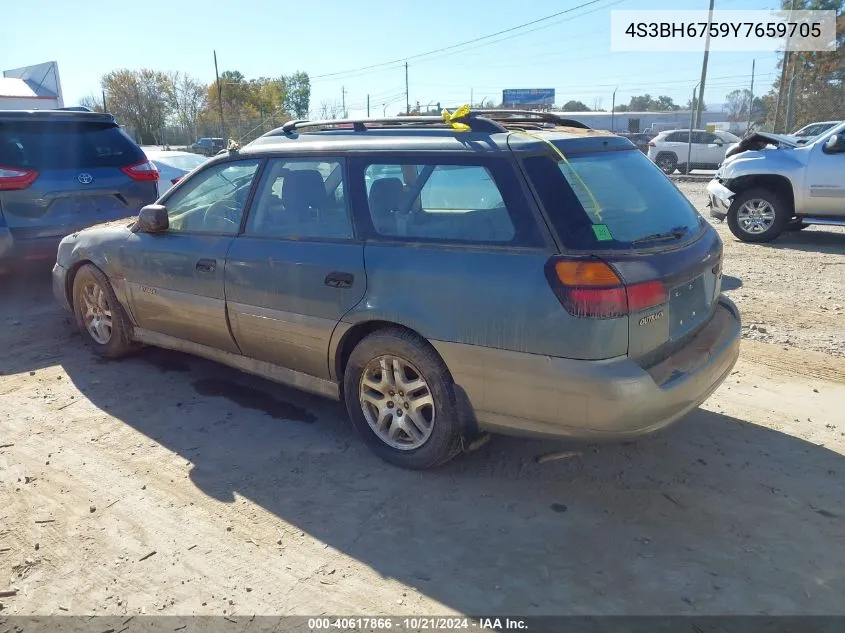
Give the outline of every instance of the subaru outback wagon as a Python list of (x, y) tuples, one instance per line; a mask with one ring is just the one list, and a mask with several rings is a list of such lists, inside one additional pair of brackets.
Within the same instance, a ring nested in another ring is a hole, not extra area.
[(189, 352), (314, 393), (342, 400), (355, 427), (378, 456), (401, 467), (424, 468), (444, 463), (486, 432), (589, 439), (630, 438), (663, 428), (704, 401), (727, 376), (738, 357), (740, 326), (737, 308), (720, 293), (722, 245), (717, 234), (670, 181), (627, 139), (582, 128), (522, 129), (516, 116), (501, 120), (470, 113), (460, 131), (436, 117), (289, 123), (242, 148), (211, 160), (138, 215), (134, 224), (87, 229), (62, 240), (54, 270), (54, 294), (74, 315), (85, 338), (99, 355), (115, 359), (144, 344)]
[(40, 111), (0, 111), (0, 269), (29, 260), (54, 260), (60, 240), (66, 235), (82, 228), (128, 216), (156, 199), (158, 172), (135, 142), (124, 133), (110, 114), (65, 110), (44, 110)]

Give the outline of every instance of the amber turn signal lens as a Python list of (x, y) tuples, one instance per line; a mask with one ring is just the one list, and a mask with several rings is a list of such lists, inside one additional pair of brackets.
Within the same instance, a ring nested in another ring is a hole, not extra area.
[(560, 282), (566, 286), (592, 287), (603, 286), (620, 286), (622, 282), (609, 265), (600, 261), (557, 261), (554, 266), (556, 274)]

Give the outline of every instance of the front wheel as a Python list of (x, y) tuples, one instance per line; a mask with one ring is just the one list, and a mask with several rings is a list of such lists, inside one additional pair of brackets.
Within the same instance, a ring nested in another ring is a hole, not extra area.
[(427, 342), (409, 332), (400, 329), (381, 330), (364, 338), (352, 352), (344, 373), (344, 399), (351, 420), (370, 448), (385, 461), (407, 469), (425, 469), (446, 463), (460, 452), (462, 429), (451, 376), (442, 360)]
[(769, 189), (759, 188), (753, 188), (741, 193), (734, 199), (728, 212), (728, 221), (731, 232), (739, 239), (746, 242), (768, 242), (778, 237), (784, 229), (787, 220), (792, 214), (788, 204), (778, 193)]
[(95, 266), (86, 264), (77, 271), (73, 281), (73, 309), (77, 324), (86, 341), (96, 354), (104, 358), (117, 358), (131, 352), (134, 347), (130, 337), (130, 324), (105, 274)]

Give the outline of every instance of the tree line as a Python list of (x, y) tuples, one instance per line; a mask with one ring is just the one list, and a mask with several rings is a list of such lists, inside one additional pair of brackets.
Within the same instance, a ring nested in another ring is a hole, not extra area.
[(178, 72), (167, 73), (149, 69), (119, 69), (104, 75), (101, 80), (102, 95), (88, 95), (79, 104), (94, 110), (111, 112), (140, 144), (186, 144), (201, 136), (223, 136), (244, 140), (250, 140), (294, 117), (305, 118), (309, 110), (311, 93), (310, 78), (306, 72), (298, 71), (288, 75), (247, 79), (240, 71), (225, 71), (220, 74), (219, 91), (217, 82), (206, 84), (186, 73)]

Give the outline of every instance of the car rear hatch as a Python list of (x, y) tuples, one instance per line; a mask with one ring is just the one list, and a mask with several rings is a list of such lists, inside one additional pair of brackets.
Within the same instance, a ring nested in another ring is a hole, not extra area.
[(138, 146), (110, 118), (68, 114), (66, 117), (0, 117), (0, 216), (16, 241), (57, 238), (85, 227), (134, 214), (143, 206), (155, 201), (157, 173)]
[(564, 156), (550, 150), (525, 158), (522, 163), (561, 246), (562, 256), (550, 262), (547, 275), (566, 308), (577, 317), (596, 319), (619, 319), (627, 316), (628, 356), (647, 368), (677, 350), (709, 320), (715, 309), (720, 291), (722, 246), (718, 236), (671, 181), (641, 153), (613, 141), (569, 144), (553, 141)]

